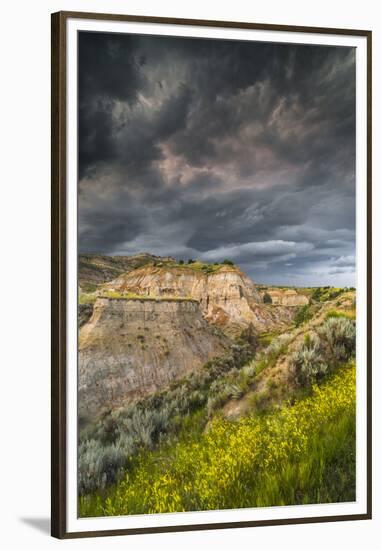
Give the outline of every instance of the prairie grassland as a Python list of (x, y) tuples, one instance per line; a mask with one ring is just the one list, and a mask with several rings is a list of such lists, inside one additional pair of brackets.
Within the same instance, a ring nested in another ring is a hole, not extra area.
[(234, 422), (216, 416), (208, 429), (202, 433), (190, 430), (176, 442), (163, 445), (152, 451), (142, 450), (121, 481), (103, 491), (79, 497), (79, 516), (86, 517), (171, 512), (266, 506), (354, 501), (355, 494), (355, 362), (349, 361), (319, 385), (314, 384), (310, 395), (262, 415), (253, 414)]

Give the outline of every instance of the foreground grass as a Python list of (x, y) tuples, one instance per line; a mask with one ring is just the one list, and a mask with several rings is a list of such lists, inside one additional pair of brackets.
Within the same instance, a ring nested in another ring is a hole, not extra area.
[(313, 387), (311, 396), (263, 416), (251, 416), (235, 423), (217, 418), (206, 433), (194, 435), (152, 452), (143, 452), (131, 470), (120, 483), (102, 493), (79, 498), (79, 516), (86, 517), (232, 508), (354, 501), (355, 497), (355, 365), (351, 363), (342, 368), (322, 385)]

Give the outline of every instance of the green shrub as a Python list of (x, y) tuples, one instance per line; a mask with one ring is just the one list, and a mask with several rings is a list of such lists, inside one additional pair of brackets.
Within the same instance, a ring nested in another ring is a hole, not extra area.
[(338, 317), (334, 316), (327, 319), (323, 325), (319, 330), (319, 335), (327, 344), (333, 359), (337, 361), (345, 361), (354, 354), (356, 345), (356, 325), (354, 320), (339, 316)]
[(263, 413), (268, 409), (270, 401), (270, 392), (268, 387), (266, 390), (259, 393), (253, 393), (250, 397), (250, 404), (253, 409), (259, 413)]
[(275, 379), (269, 378), (267, 382), (267, 386), (270, 391), (272, 391), (278, 388), (278, 384)]
[(144, 409), (136, 408), (133, 414), (125, 420), (124, 427), (125, 433), (129, 434), (139, 445), (142, 445), (147, 448), (153, 448), (155, 444), (159, 441), (160, 435), (164, 433), (167, 429), (169, 417), (171, 413), (170, 409), (165, 406), (157, 410), (148, 408)]
[(306, 341), (301, 345), (297, 351), (292, 354), (290, 363), (291, 369), (294, 374), (296, 382), (298, 385), (303, 387), (310, 386), (321, 379), (327, 371), (328, 367), (321, 352), (320, 339), (316, 336), (308, 337)]
[(267, 358), (276, 359), (278, 358), (280, 354), (287, 352), (287, 347), (290, 342), (291, 338), (290, 334), (284, 333), (273, 339), (272, 340), (268, 347), (264, 350), (264, 354)]
[(263, 302), (268, 304), (272, 304), (272, 299), (270, 294), (266, 292), (263, 297)]
[(310, 333), (306, 333), (304, 336), (304, 343), (305, 347), (309, 347), (308, 348), (312, 346), (312, 343), (313, 341)]
[(306, 322), (312, 318), (312, 313), (309, 305), (307, 304), (306, 304), (299, 309), (294, 319), (295, 326), (298, 327)]
[(243, 392), (241, 388), (236, 384), (233, 384), (228, 387), (229, 395), (232, 399), (236, 399), (237, 400), (241, 398), (243, 394)]
[(243, 366), (242, 373), (250, 379), (255, 377), (256, 371), (255, 366), (252, 361), (251, 363), (244, 367)]
[(311, 297), (313, 300), (320, 301), (322, 294), (322, 289), (319, 287), (318, 287), (314, 289), (311, 295)]
[(228, 395), (221, 393), (217, 393), (219, 394), (209, 396), (207, 402), (207, 414), (209, 419), (217, 409), (222, 407), (227, 401), (229, 399), (229, 395)]
[(114, 483), (120, 479), (125, 470), (129, 458), (135, 451), (134, 441), (129, 437), (125, 437), (115, 444), (109, 445), (104, 445), (99, 441), (92, 439), (81, 443), (79, 447), (78, 470), (78, 490), (80, 495), (104, 489), (108, 485)]
[(227, 265), (233, 266), (234, 264), (234, 262), (228, 259), (224, 259), (222, 263), (222, 264)]
[(345, 289), (339, 289), (335, 290), (332, 290), (332, 291), (328, 293), (328, 299), (331, 300), (332, 300), (338, 297), (344, 290)]
[(84, 293), (92, 293), (96, 291), (98, 286), (98, 285), (93, 283), (87, 282), (83, 282), (85, 283), (80, 283), (81, 285), (81, 287)]
[(244, 329), (241, 333), (239, 337), (238, 341), (244, 344), (249, 344), (253, 350), (257, 349), (258, 345), (258, 334), (253, 324), (251, 323), (250, 323), (247, 328)]
[(335, 313), (333, 316), (329, 316), (325, 322), (318, 330), (319, 336), (315, 335), (306, 334), (304, 338), (304, 342), (295, 353), (291, 356), (291, 369), (294, 373), (296, 382), (301, 386), (309, 386), (313, 383), (320, 380), (328, 371), (328, 366), (332, 370), (337, 364), (348, 360), (355, 353), (356, 339), (356, 326), (354, 321)]

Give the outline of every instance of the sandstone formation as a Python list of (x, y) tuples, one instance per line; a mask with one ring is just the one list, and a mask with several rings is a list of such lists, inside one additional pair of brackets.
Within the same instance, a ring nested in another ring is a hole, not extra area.
[[(82, 256), (86, 269), (82, 268), (83, 282), (91, 288), (91, 300), (97, 296), (94, 306), (86, 303), (79, 306), (79, 410), (81, 418), (94, 419), (105, 411), (119, 407), (131, 400), (167, 387), (174, 380), (180, 378), (198, 368), (212, 358), (221, 354), (232, 344), (232, 338), (252, 324), (259, 333), (283, 328), (291, 323), (296, 311), (295, 305), (303, 305), (307, 299), (292, 290), (268, 289), (272, 299), (272, 304), (264, 303), (263, 291), (235, 265), (213, 265), (194, 262), (190, 265), (181, 265), (171, 258), (160, 258), (145, 253), (131, 257)], [(110, 281), (111, 272), (118, 275)]]
[(122, 299), (98, 298), (95, 303), (91, 319), (80, 329), (79, 344), (79, 413), (81, 418), (94, 419), (106, 410), (120, 406), (128, 400), (166, 387), (175, 379), (181, 377), (198, 368), (213, 357), (224, 352), (230, 344), (229, 339), (216, 328), (208, 324), (202, 316), (198, 301), (187, 299)]
[(292, 320), (293, 311), (285, 307), (276, 307), (263, 304), (263, 299), (255, 284), (236, 266), (220, 266), (211, 272), (186, 266), (177, 266), (165, 265), (162, 267), (148, 266), (126, 273), (103, 285), (99, 292), (117, 292), (123, 295), (137, 295), (160, 299), (166, 297), (190, 297), (198, 301), (203, 317), (210, 323), (221, 327), (227, 334), (232, 335), (236, 334), (251, 324), (260, 332), (271, 330)]
[(142, 253), (131, 256), (110, 256), (95, 254), (80, 254), (78, 260), (78, 266), (79, 286), (85, 291), (93, 290), (93, 287), (116, 278), (120, 274), (125, 273), (137, 268), (159, 260), (162, 261), (174, 261), (174, 259), (169, 257), (165, 258), (160, 257), (147, 253)]
[(293, 289), (285, 289), (287, 290), (279, 289), (267, 289), (266, 294), (270, 295), (273, 305), (280, 305), (289, 307), (302, 306), (307, 305), (309, 302), (308, 298), (304, 295), (298, 293)]

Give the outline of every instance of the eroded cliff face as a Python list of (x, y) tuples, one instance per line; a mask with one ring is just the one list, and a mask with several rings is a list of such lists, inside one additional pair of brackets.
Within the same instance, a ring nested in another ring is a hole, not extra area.
[(210, 273), (195, 270), (190, 267), (174, 267), (166, 266), (162, 267), (147, 266), (122, 275), (102, 286), (104, 291), (114, 291), (126, 295), (130, 293), (154, 298), (173, 297), (190, 297), (198, 301), (203, 317), (210, 323), (221, 327), (227, 334), (232, 335), (236, 334), (251, 324), (260, 332), (271, 330), (285, 323), (289, 323), (292, 319), (294, 312), (286, 307), (276, 307), (263, 304), (263, 299), (256, 286), (240, 269), (234, 266), (223, 266)]
[(271, 297), (273, 305), (281, 305), (289, 307), (298, 307), (303, 306), (309, 304), (309, 300), (305, 295), (297, 293), (295, 290), (291, 289), (284, 290), (282, 289), (269, 289), (265, 292)]
[(175, 379), (181, 377), (198, 368), (210, 359), (222, 353), (228, 348), (230, 341), (221, 331), (209, 325), (202, 315), (198, 301), (186, 299), (171, 299), (154, 300), (97, 298), (91, 319), (81, 328), (79, 338), (79, 413), (82, 418), (94, 419), (104, 411), (118, 407), (130, 399), (150, 393), (166, 387)]

